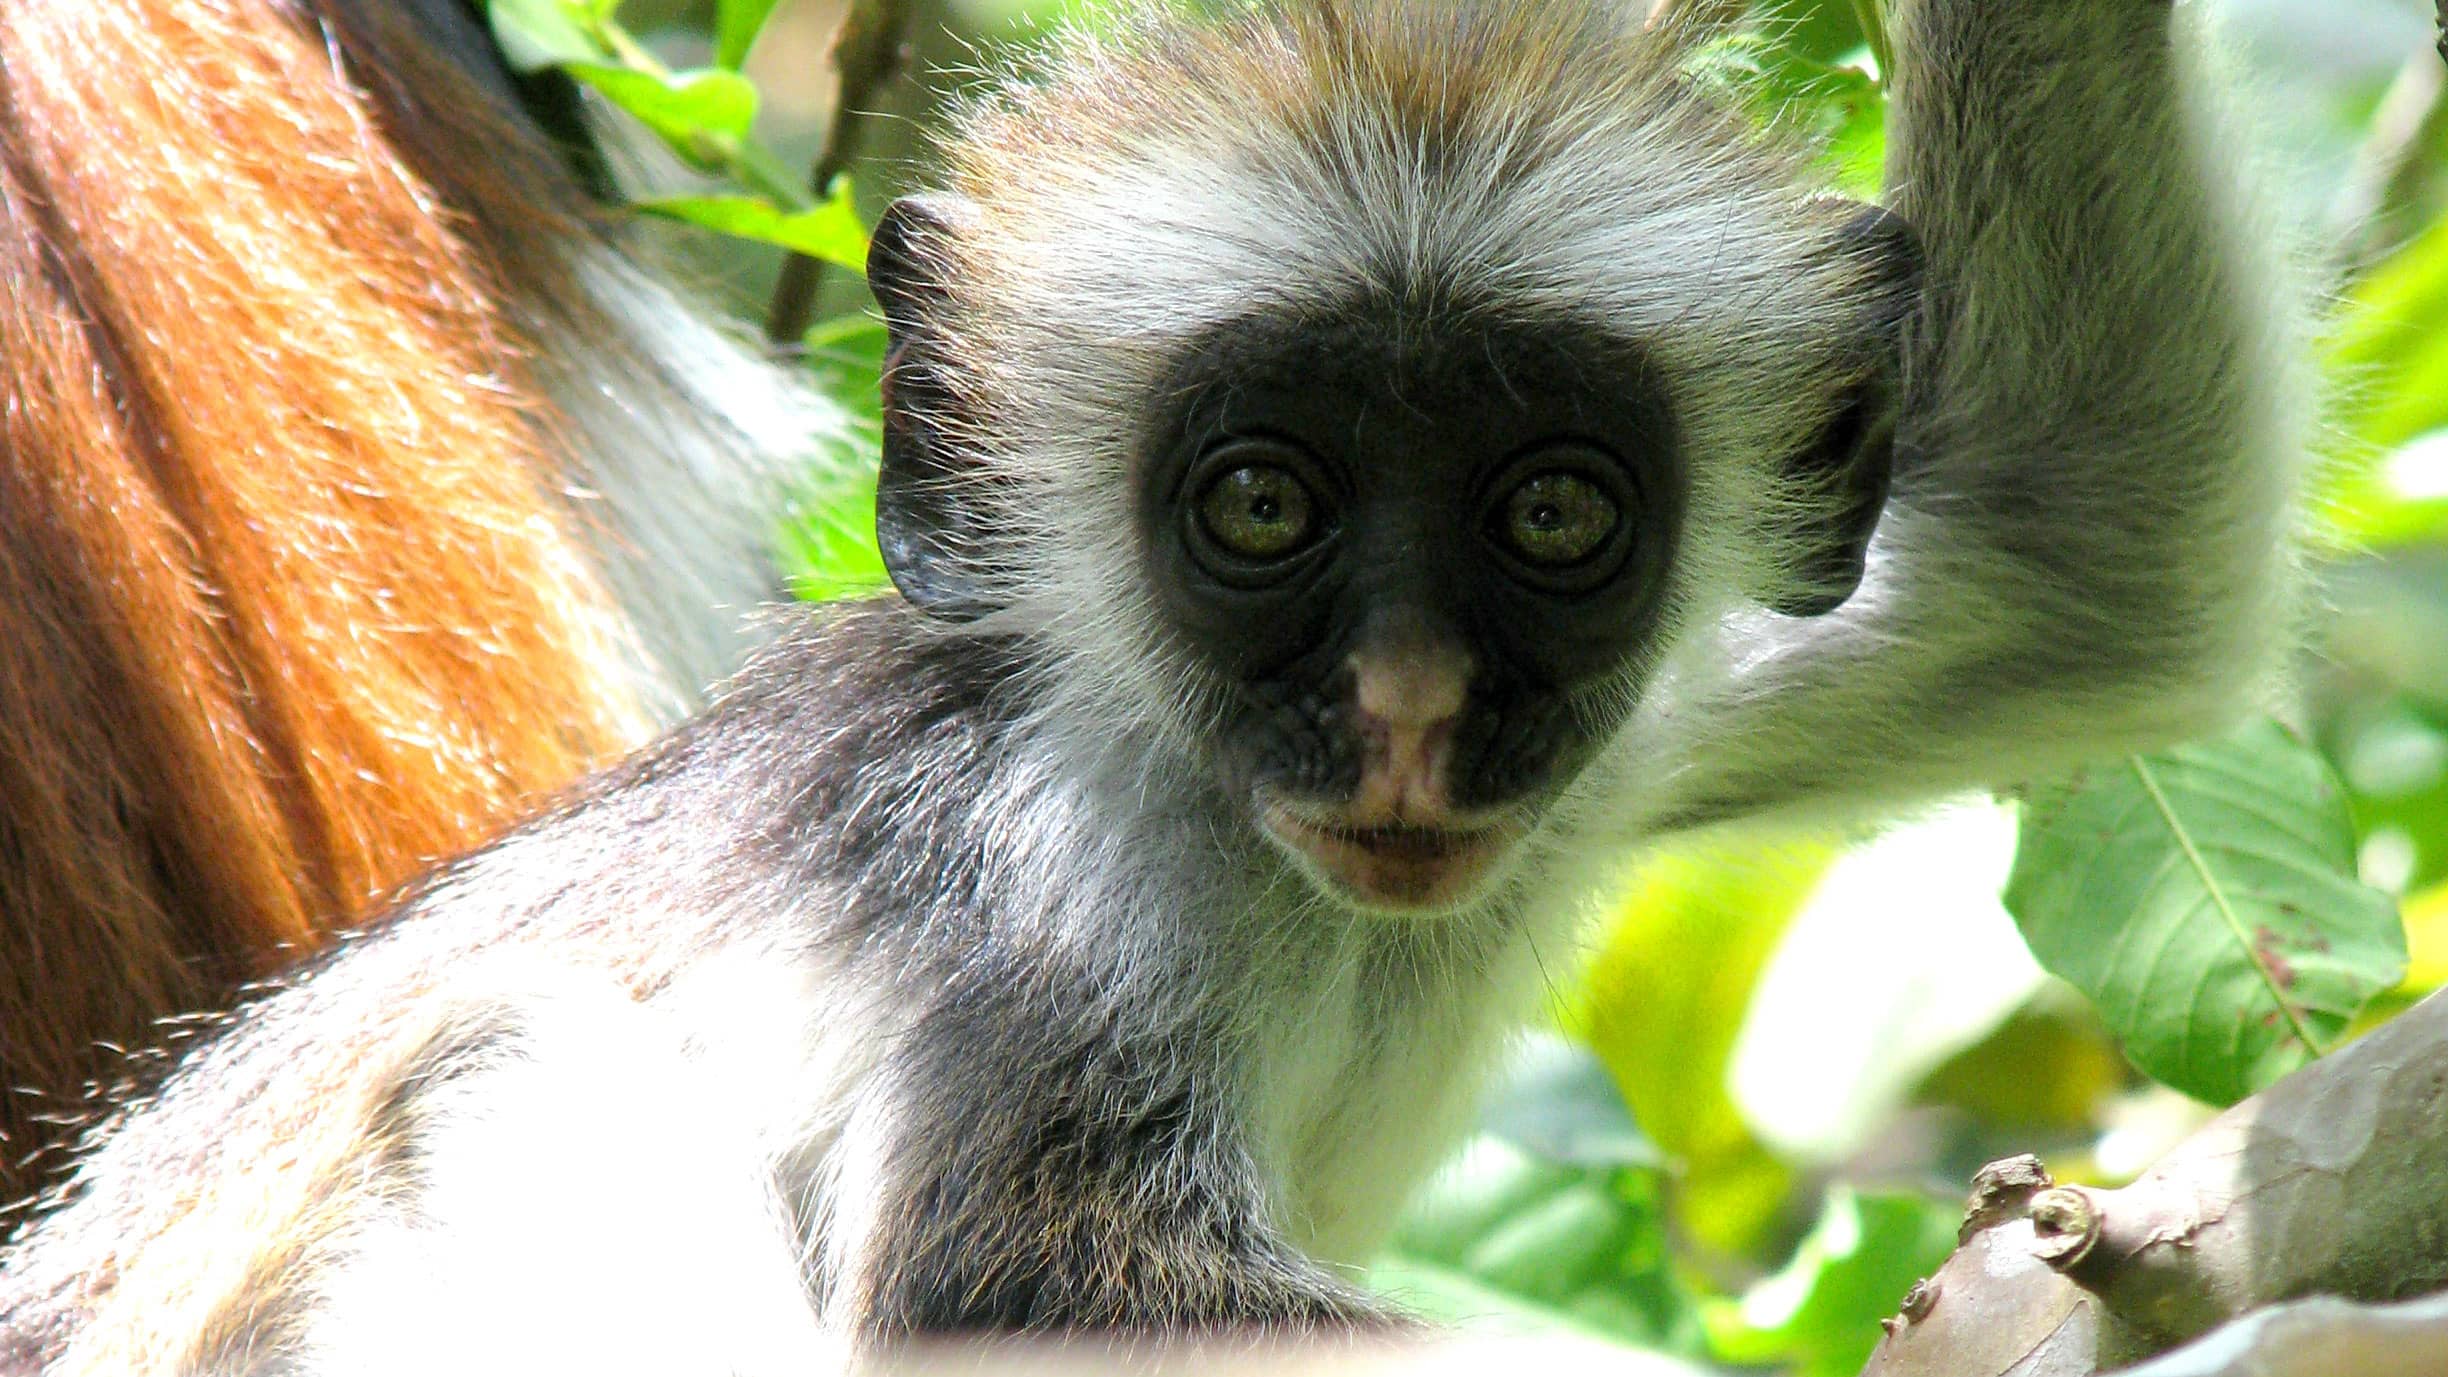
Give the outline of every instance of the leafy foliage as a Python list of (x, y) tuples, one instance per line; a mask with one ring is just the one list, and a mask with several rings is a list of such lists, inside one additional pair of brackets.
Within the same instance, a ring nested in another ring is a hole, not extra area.
[(719, 0), (716, 9), (714, 53), (717, 65), (734, 71), (738, 70), (775, 7), (778, 0)]
[(774, 0), (726, 0), (718, 6), (714, 68), (672, 71), (617, 21), (619, 0), (490, 0), (488, 12), (497, 37), (514, 63), (530, 70), (554, 68), (589, 88), (651, 132), (680, 160), (699, 171), (728, 179), (743, 190), (737, 195), (650, 198), (641, 208), (665, 217), (690, 222), (720, 233), (774, 244), (863, 270), (866, 236), (854, 213), (846, 179), (824, 187), (821, 198), (806, 188), (753, 133), (760, 104), (757, 87), (737, 70), (774, 7)]
[[(799, 494), (782, 532), (780, 554), (785, 574), (795, 595), (817, 600), (868, 593), (883, 588), (888, 580), (876, 542), (873, 485), (862, 485), (850, 490), (813, 489)], [(847, 409), (853, 430), (871, 459), (880, 442), (881, 422), (878, 398), (886, 335), (881, 322), (864, 316), (844, 316), (817, 323), (804, 336), (804, 358), (815, 380)]]
[(1630, 1122), (1603, 1067), (1559, 1044), (1546, 1044), (1538, 1065), (1491, 1114), (1489, 1130), (1466, 1150), (1408, 1218), (1395, 1243), (1371, 1270), (1372, 1284), (1423, 1312), (1460, 1325), (1515, 1331), (1560, 1326), (1663, 1351), (1697, 1356), (1704, 1346), (1696, 1299), (1674, 1275), (1665, 1243), (1662, 1161)]

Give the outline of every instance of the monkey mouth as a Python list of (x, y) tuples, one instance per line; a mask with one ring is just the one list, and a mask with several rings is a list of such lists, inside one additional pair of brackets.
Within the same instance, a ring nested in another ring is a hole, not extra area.
[(1379, 857), (1404, 862), (1429, 863), (1449, 860), (1486, 844), (1489, 836), (1485, 830), (1466, 832), (1397, 823), (1365, 828), (1342, 826), (1327, 826), (1314, 828), (1323, 837)]
[(1397, 821), (1361, 826), (1305, 814), (1273, 801), (1260, 809), (1264, 830), (1293, 853), (1332, 890), (1366, 908), (1413, 913), (1452, 908), (1476, 896), (1525, 831), (1519, 823), (1501, 822), (1470, 825), (1439, 825)]

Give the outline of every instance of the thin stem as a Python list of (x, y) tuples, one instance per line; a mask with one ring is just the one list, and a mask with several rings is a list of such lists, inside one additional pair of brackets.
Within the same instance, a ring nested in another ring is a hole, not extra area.
[(1883, 88), (1889, 79), (1892, 68), (1892, 48), (1886, 33), (1878, 0), (1851, 0), (1857, 21), (1877, 68), (1878, 83)]
[[(856, 157), (871, 101), (907, 67), (913, 10), (905, 0), (869, 0), (852, 8), (834, 48), (840, 83), (834, 115), (807, 181), (810, 190), (820, 202)], [(804, 332), (812, 314), (825, 267), (823, 260), (795, 253), (784, 260), (768, 312), (767, 337), (776, 344), (794, 341)]]
[(624, 66), (662, 78), (667, 78), (671, 73), (655, 56), (614, 20), (606, 18), (593, 25), (592, 36)]

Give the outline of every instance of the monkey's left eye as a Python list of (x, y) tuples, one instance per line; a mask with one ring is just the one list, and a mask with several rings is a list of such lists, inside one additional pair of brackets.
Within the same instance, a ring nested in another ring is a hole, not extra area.
[(1623, 518), (1616, 500), (1591, 480), (1565, 471), (1535, 474), (1516, 486), (1504, 498), (1495, 523), (1497, 538), (1521, 558), (1535, 565), (1556, 569), (1578, 563), (1601, 551)]
[(1307, 485), (1285, 467), (1260, 463), (1231, 468), (1211, 481), (1198, 498), (1198, 518), (1207, 536), (1230, 554), (1254, 560), (1277, 559), (1307, 546), (1316, 529), (1316, 504)]

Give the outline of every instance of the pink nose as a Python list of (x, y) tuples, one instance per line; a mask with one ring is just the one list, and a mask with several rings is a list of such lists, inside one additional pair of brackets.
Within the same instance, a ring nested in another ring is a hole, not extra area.
[(1446, 773), (1453, 730), (1467, 699), (1472, 659), (1450, 639), (1415, 623), (1370, 637), (1350, 657), (1356, 725), (1363, 744), (1362, 775), (1347, 815), (1354, 826), (1431, 821), (1446, 813), (1450, 800)]

